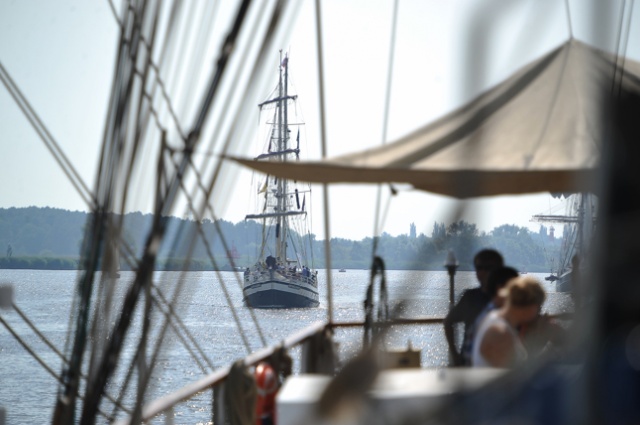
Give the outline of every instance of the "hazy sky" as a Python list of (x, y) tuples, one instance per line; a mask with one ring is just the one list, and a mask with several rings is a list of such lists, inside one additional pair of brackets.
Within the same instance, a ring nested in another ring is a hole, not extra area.
[[(435, 119), (497, 83), (522, 66), (548, 52), (569, 37), (565, 0), (400, 0), (387, 140), (391, 141)], [(118, 28), (106, 0), (85, 1), (77, 0), (0, 0), (0, 60), (85, 180), (93, 185), (112, 76)], [(393, 1), (327, 0), (322, 2), (323, 11), (326, 87), (328, 156), (332, 156), (381, 144), (383, 136), (383, 118)], [(0, 85), (0, 207), (48, 206), (74, 210), (87, 210), (4, 87)], [(313, 1), (304, 0), (288, 46), (291, 74), (306, 122), (305, 158), (319, 159), (317, 68)], [(536, 213), (562, 213), (562, 204), (545, 193), (529, 196), (487, 198), (466, 203), (465, 218), (487, 231), (503, 223), (538, 228), (529, 218)], [(376, 186), (340, 186), (331, 187), (331, 236), (358, 239), (373, 235)], [(382, 230), (394, 235), (409, 232), (409, 223), (415, 222), (419, 232), (430, 233), (434, 221), (450, 221), (454, 200), (400, 187), (402, 191), (391, 200)], [(574, 37), (614, 52), (622, 0), (594, 1), (569, 1)], [(251, 171), (240, 171), (221, 217), (231, 221), (241, 221), (246, 213)], [(635, 5), (626, 55), (640, 60), (640, 10)], [(313, 231), (323, 240), (321, 187), (314, 186)], [(388, 189), (384, 188), (383, 210), (387, 206)], [(479, 36), (485, 41), (479, 46), (470, 42)], [(278, 51), (274, 51), (274, 86)], [(487, 58), (483, 63), (468, 58)], [(250, 158), (259, 152), (246, 152)]]

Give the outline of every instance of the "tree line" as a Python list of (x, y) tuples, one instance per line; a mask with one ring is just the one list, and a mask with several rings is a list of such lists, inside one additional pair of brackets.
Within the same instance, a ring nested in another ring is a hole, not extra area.
[[(414, 223), (407, 223), (408, 233), (396, 236), (385, 233), (376, 238), (367, 238), (357, 241), (340, 238), (331, 238), (332, 265), (336, 268), (369, 268), (374, 253), (383, 258), (388, 269), (443, 270), (443, 263), (449, 249), (455, 253), (461, 270), (472, 270), (473, 257), (478, 250), (485, 247), (495, 248), (504, 254), (506, 263), (522, 271), (547, 272), (554, 268), (554, 261), (560, 254), (562, 239), (552, 237), (547, 226), (541, 225), (538, 233), (512, 224), (504, 224), (488, 232), (480, 231), (475, 224), (462, 220), (449, 224), (434, 222), (430, 235), (416, 232)], [(0, 268), (51, 269), (79, 269), (84, 229), (91, 217), (89, 213), (50, 208), (29, 207), (0, 209), (0, 251)], [(226, 269), (232, 264), (243, 267), (255, 263), (259, 247), (262, 229), (258, 222), (250, 220), (234, 223), (223, 220), (213, 221), (205, 219), (200, 223), (176, 217), (165, 217), (167, 228), (164, 244), (159, 248), (157, 268), (164, 270), (180, 270), (184, 259), (191, 252), (191, 270)], [(135, 256), (142, 254), (146, 235), (152, 224), (153, 215), (136, 212), (122, 216), (122, 238)], [(324, 242), (312, 234), (307, 236), (309, 247), (313, 253), (314, 262), (308, 266), (324, 268)], [(120, 268), (126, 271), (132, 265), (121, 261)]]

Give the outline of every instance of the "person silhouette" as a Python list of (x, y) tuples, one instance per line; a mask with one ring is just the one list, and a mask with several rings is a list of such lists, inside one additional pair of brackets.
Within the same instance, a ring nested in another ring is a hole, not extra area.
[[(487, 281), (491, 271), (504, 265), (504, 261), (502, 255), (497, 251), (493, 249), (483, 249), (476, 254), (474, 258), (474, 265), (479, 286), (465, 291), (460, 299), (449, 312), (443, 322), (445, 335), (451, 356), (453, 366), (471, 366), (471, 348), (473, 341), (468, 333), (470, 333), (476, 319), (481, 312), (490, 300), (486, 290)], [(461, 322), (464, 323), (464, 334), (462, 344), (460, 350), (457, 349), (454, 336), (454, 325)]]

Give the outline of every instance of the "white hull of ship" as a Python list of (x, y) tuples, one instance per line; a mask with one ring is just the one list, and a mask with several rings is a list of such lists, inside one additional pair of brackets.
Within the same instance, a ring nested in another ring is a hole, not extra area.
[(262, 277), (255, 278), (251, 276), (245, 278), (245, 284), (243, 290), (244, 302), (248, 307), (259, 308), (297, 308), (318, 307), (319, 303), (319, 297), (317, 286), (313, 284), (315, 278), (302, 276), (288, 278), (276, 272), (264, 273)]
[(557, 277), (559, 278), (555, 281), (556, 287), (556, 292), (570, 292), (572, 289), (571, 281), (572, 279), (572, 271), (570, 270)]

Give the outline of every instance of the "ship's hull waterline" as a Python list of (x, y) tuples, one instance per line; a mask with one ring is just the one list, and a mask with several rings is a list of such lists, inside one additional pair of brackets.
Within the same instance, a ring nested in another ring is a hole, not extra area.
[(319, 296), (316, 288), (307, 283), (301, 283), (283, 280), (274, 277), (248, 284), (244, 286), (244, 302), (248, 307), (259, 308), (306, 308), (319, 306)]

